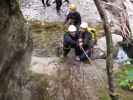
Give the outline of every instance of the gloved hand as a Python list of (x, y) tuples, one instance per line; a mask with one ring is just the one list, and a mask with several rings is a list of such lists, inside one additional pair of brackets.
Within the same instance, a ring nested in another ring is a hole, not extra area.
[(79, 45), (81, 48), (83, 46), (83, 42), (80, 42)]
[(79, 38), (78, 41), (79, 43), (83, 41), (82, 38)]

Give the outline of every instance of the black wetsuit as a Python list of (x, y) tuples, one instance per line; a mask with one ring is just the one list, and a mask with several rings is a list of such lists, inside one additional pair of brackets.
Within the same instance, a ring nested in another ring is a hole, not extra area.
[[(81, 38), (83, 42), (83, 46), (82, 46), (84, 50), (89, 57), (91, 57), (91, 53), (93, 52), (91, 52), (92, 44), (92, 37), (91, 33), (87, 32), (82, 32), (84, 33), (80, 32), (79, 38)], [(80, 48), (78, 52), (79, 52), (79, 56), (81, 61), (87, 60), (87, 58), (85, 54), (81, 48)]]
[[(57, 13), (60, 13), (61, 8), (62, 4), (62, 0), (55, 0)], [(69, 3), (69, 0), (65, 0), (65, 2)]]
[(68, 24), (73, 25), (74, 25), (79, 27), (81, 23), (81, 17), (79, 13), (80, 12), (75, 11), (77, 12), (70, 12), (67, 16), (65, 22), (66, 23), (70, 20), (72, 21)]
[(44, 0), (42, 0), (42, 2), (45, 8), (47, 5), (47, 7), (50, 6), (49, 0), (46, 0), (46, 4)]
[(55, 0), (57, 13), (60, 13), (60, 11), (62, 4), (62, 0)]
[(77, 57), (79, 53), (78, 50), (78, 46), (77, 42), (79, 37), (78, 33), (78, 31), (74, 37), (69, 34), (70, 33), (65, 33), (64, 36), (63, 46), (64, 54), (62, 55), (66, 56), (67, 56), (67, 55), (71, 49), (72, 48), (76, 49), (75, 50), (75, 54)]

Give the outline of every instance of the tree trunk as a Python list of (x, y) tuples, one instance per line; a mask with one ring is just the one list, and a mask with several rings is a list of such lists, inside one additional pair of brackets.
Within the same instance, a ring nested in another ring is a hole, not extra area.
[(100, 0), (94, 0), (96, 6), (102, 20), (103, 21), (103, 25), (106, 37), (107, 51), (106, 65), (107, 71), (108, 81), (109, 89), (109, 93), (111, 94), (109, 94), (112, 100), (117, 100), (118, 98), (113, 94), (115, 94), (115, 90), (113, 76), (113, 58), (112, 60), (113, 55), (113, 51), (112, 38), (110, 27), (109, 22), (108, 24), (108, 20), (106, 14), (101, 5)]
[[(0, 42), (0, 100), (24, 100), (23, 95), (24, 84), (26, 84), (26, 69), (29, 65), (30, 62), (32, 42), (31, 41), (30, 32), (25, 22), (19, 7), (17, 0), (0, 0)], [(29, 99), (24, 99), (27, 100)]]

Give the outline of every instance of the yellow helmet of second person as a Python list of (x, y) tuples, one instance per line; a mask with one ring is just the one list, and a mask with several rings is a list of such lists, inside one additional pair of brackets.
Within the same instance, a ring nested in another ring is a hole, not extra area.
[(70, 11), (75, 11), (76, 9), (76, 5), (74, 4), (70, 4), (69, 7)]

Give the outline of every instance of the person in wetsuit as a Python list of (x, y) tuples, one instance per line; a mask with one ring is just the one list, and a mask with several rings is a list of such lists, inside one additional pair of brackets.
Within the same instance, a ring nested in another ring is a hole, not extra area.
[(76, 7), (74, 4), (70, 4), (69, 6), (69, 10), (70, 10), (66, 18), (64, 23), (70, 25), (75, 25), (78, 29), (81, 23), (81, 17), (79, 12), (77, 12)]
[(63, 46), (63, 56), (66, 57), (67, 57), (68, 54), (73, 47), (75, 51), (75, 55), (78, 56), (79, 52), (78, 51), (78, 46), (77, 42), (79, 37), (76, 26), (72, 25), (71, 24), (68, 28), (68, 33), (67, 31), (64, 35)]
[(91, 57), (92, 49), (93, 45), (92, 47), (92, 34), (88, 32), (87, 27), (88, 29), (88, 24), (86, 22), (82, 22), (80, 26), (79, 37), (78, 41), (79, 47), (78, 49), (79, 53), (79, 57), (80, 61), (84, 61), (88, 59), (87, 56), (90, 57)]

